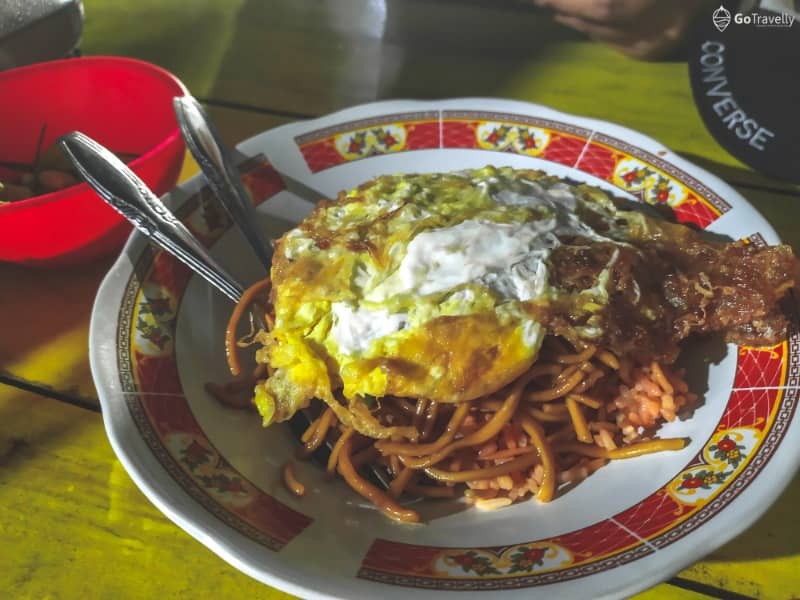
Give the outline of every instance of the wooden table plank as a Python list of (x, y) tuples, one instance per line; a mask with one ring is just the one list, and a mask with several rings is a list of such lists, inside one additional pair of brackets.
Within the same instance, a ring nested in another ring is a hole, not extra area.
[(800, 475), (796, 475), (783, 494), (757, 522), (745, 532), (679, 574), (681, 577), (705, 583), (726, 590), (758, 598), (771, 599), (783, 599), (796, 598), (800, 587), (800, 539), (797, 535), (797, 508), (800, 504)]
[(702, 593), (689, 590), (678, 588), (672, 585), (662, 584), (632, 597), (630, 600), (707, 600), (712, 597)]
[(96, 290), (114, 260), (110, 257), (86, 264), (67, 268), (36, 269), (0, 262), (0, 338), (0, 372), (31, 382), (53, 388), (59, 392), (85, 397), (94, 397), (95, 393), (91, 380), (87, 355), (89, 319)]
[(288, 599), (292, 597), (263, 585), (237, 571), (171, 523), (140, 493), (112, 453), (99, 415), (0, 384), (0, 535), (2, 539), (0, 585), (4, 597), (13, 598), (240, 598)]

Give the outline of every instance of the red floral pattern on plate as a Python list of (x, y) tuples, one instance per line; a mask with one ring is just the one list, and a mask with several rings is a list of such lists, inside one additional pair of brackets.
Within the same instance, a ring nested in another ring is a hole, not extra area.
[(662, 158), (619, 140), (595, 133), (584, 149), (576, 168), (613, 184), (643, 201), (652, 204), (666, 204), (670, 206), (679, 222), (694, 224), (701, 228), (707, 227), (731, 208), (729, 204), (701, 183)]
[(517, 153), (535, 157), (569, 166), (575, 165), (585, 145), (590, 131), (565, 124), (523, 115), (466, 111), (442, 111), (442, 147), (478, 149)]
[(717, 461), (724, 461), (734, 468), (738, 468), (739, 464), (746, 458), (747, 454), (744, 452), (746, 448), (745, 444), (740, 444), (732, 438), (730, 433), (726, 433), (716, 444), (709, 445), (709, 450)]
[(372, 155), (432, 148), (459, 148), (509, 152), (530, 156), (575, 168), (610, 182), (647, 203), (671, 205), (678, 221), (705, 228), (731, 208), (723, 199), (689, 175), (657, 156), (622, 141), (561, 122), (518, 114), (447, 110), (386, 115), (371, 119), (344, 123), (331, 128), (311, 131), (294, 139), (312, 174), (349, 161), (366, 158)]
[[(197, 422), (183, 394), (174, 353), (175, 315), (179, 298), (184, 294), (191, 273), (188, 268), (166, 253), (149, 248), (142, 255), (127, 288), (128, 311), (120, 313), (120, 347), (126, 349), (120, 370), (130, 374), (130, 379), (123, 377), (123, 385), (128, 382), (126, 400), (133, 417), (155, 455), (163, 465), (197, 501), (237, 530), (277, 551), (307, 527), (313, 520), (265, 493), (241, 475), (218, 453)], [(208, 192), (204, 189), (186, 201), (178, 213), (207, 244), (212, 243), (227, 229), (227, 225), (211, 212), (205, 202)], [(243, 183), (254, 204), (260, 204), (283, 189), (283, 183), (273, 168), (261, 158), (243, 164)]]
[(777, 387), (785, 377), (786, 364), (784, 357), (787, 349), (785, 343), (770, 347), (759, 347), (741, 346), (738, 350), (736, 374), (733, 388), (742, 389)]
[[(614, 561), (615, 555), (636, 547), (640, 542), (632, 534), (611, 521), (606, 520), (582, 529), (549, 539), (506, 546), (471, 548), (448, 548), (414, 545), (376, 539), (368, 550), (358, 574), (361, 578), (414, 587), (471, 590), (505, 589), (534, 586), (582, 576), (603, 568), (595, 565), (598, 561)], [(648, 547), (633, 554), (637, 557), (652, 552)]]

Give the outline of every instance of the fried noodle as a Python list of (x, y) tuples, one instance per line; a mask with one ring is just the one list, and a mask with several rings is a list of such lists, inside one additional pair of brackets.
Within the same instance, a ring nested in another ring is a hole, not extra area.
[[(657, 362), (638, 366), (606, 349), (585, 343), (576, 348), (564, 339), (549, 335), (535, 364), (508, 386), (488, 396), (456, 404), (438, 403), (424, 399), (382, 398), (368, 416), (396, 433), (389, 438), (373, 439), (358, 433), (352, 425), (340, 419), (346, 407), (318, 404), (317, 415), (303, 435), (297, 458), (306, 458), (325, 442), (332, 446), (326, 472), (337, 473), (359, 494), (370, 501), (389, 517), (402, 522), (419, 522), (419, 513), (398, 503), (402, 497), (452, 498), (460, 495), (484, 509), (502, 507), (530, 495), (545, 503), (555, 497), (559, 484), (574, 484), (610, 460), (624, 459), (649, 453), (681, 449), (687, 444), (685, 439), (648, 439), (657, 423), (674, 420), (679, 411), (692, 407), (696, 400), (679, 372)], [(237, 324), (252, 303), (269, 289), (268, 279), (248, 289), (231, 317), (225, 340), (232, 374), (242, 372), (235, 342)], [(377, 466), (393, 474), (387, 490), (379, 489), (358, 472), (368, 465)], [(302, 495), (305, 491), (288, 462), (283, 471), (284, 482), (293, 494)]]

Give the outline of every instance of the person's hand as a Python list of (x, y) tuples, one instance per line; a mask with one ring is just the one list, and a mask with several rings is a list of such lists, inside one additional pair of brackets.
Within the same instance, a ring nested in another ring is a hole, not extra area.
[(533, 0), (536, 5), (554, 10), (556, 21), (584, 33), (597, 40), (608, 44), (633, 57), (643, 59), (654, 59), (661, 58), (675, 48), (683, 38), (694, 14), (706, 2), (702, 0)]

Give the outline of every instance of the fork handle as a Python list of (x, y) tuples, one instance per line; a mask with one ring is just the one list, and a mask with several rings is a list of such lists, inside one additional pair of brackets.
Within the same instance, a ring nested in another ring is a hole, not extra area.
[(191, 94), (174, 98), (173, 104), (177, 120), (183, 136), (191, 153), (200, 167), (213, 191), (246, 239), (266, 271), (269, 275), (272, 262), (269, 243), (257, 223), (256, 212), (243, 186), (240, 175), (235, 167), (231, 152), (222, 141), (218, 132), (197, 100)]

